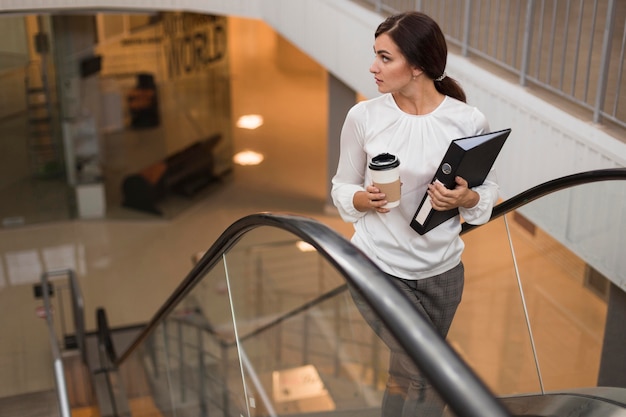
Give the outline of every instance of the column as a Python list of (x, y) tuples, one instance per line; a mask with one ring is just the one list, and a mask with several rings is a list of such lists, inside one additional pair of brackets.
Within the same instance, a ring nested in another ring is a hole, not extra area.
[(331, 180), (335, 173), (339, 159), (340, 135), (344, 120), (348, 110), (357, 102), (356, 92), (329, 72), (328, 75), (328, 101), (327, 154), (327, 198), (325, 211), (331, 213), (336, 213), (336, 208), (334, 207), (330, 193), (332, 185)]

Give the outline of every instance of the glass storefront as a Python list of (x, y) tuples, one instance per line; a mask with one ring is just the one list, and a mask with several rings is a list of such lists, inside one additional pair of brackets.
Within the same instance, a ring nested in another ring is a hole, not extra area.
[(152, 14), (61, 14), (0, 17), (6, 37), (0, 41), (0, 86), (5, 93), (0, 103), (0, 159), (2, 168), (0, 218), (4, 227), (77, 218), (171, 218), (186, 208), (231, 171), (232, 147), (227, 17), (188, 13), (160, 12)]

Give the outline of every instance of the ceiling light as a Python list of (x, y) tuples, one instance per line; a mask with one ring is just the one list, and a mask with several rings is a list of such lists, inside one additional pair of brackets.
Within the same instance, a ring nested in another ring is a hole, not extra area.
[(259, 127), (263, 124), (263, 117), (255, 114), (245, 115), (240, 117), (237, 122), (237, 127), (247, 129), (255, 129)]
[(245, 150), (238, 153), (234, 155), (233, 160), (236, 164), (244, 166), (254, 165), (258, 165), (262, 162), (264, 158), (263, 154), (253, 151), (249, 150)]

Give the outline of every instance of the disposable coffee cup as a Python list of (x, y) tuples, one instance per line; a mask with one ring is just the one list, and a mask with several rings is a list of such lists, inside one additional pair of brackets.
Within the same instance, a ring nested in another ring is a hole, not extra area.
[(388, 153), (382, 153), (372, 158), (369, 164), (369, 167), (373, 183), (380, 191), (386, 195), (386, 199), (388, 203), (381, 207), (385, 208), (391, 208), (396, 207), (400, 204), (401, 183), (399, 175), (399, 169), (400, 161), (396, 156)]

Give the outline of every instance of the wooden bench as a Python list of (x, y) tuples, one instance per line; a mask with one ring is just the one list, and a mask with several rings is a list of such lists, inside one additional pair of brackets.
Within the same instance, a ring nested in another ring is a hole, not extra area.
[(173, 193), (186, 197), (191, 197), (218, 178), (214, 173), (214, 162), (213, 149), (221, 139), (221, 135), (214, 135), (204, 140), (196, 142), (162, 160), (148, 166), (132, 174), (125, 177), (122, 183), (122, 206), (161, 215), (161, 211), (157, 204), (169, 194)]

